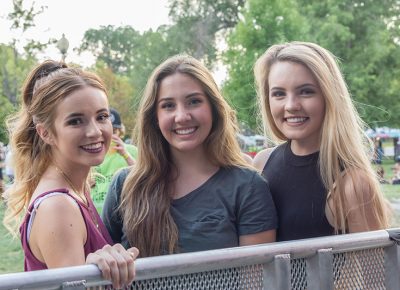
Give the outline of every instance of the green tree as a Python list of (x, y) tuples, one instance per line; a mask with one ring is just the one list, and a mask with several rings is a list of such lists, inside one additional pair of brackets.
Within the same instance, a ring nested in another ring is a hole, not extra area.
[(375, 1), (371, 0), (361, 1), (348, 0), (342, 1), (327, 0), (321, 1), (300, 0), (300, 7), (308, 19), (312, 19), (309, 39), (332, 51), (341, 61), (341, 66), (353, 97), (364, 120), (372, 126), (379, 125), (400, 126), (400, 117), (399, 113), (400, 105), (398, 99), (400, 71), (400, 52), (398, 43), (399, 31), (399, 2), (395, 0)]
[(134, 94), (134, 89), (131, 84), (127, 76), (120, 75), (116, 75), (104, 62), (98, 61), (95, 66), (94, 70), (96, 74), (100, 76), (104, 82), (107, 88), (110, 106), (118, 110), (121, 115), (123, 122), (125, 126), (127, 135), (131, 135), (131, 131), (133, 130), (135, 124), (136, 114), (136, 108), (134, 108), (132, 97)]
[(257, 128), (258, 111), (253, 73), (253, 66), (256, 60), (270, 45), (286, 41), (305, 39), (308, 29), (308, 24), (306, 20), (299, 12), (299, 8), (294, 0), (249, 0), (242, 12), (241, 20), (236, 26), (229, 36), (228, 41), (228, 49), (223, 56), (223, 60), (227, 68), (229, 77), (224, 86), (224, 93), (238, 113), (238, 118), (253, 129)]
[(177, 40), (171, 43), (179, 44), (184, 47), (181, 50), (199, 59), (203, 59), (210, 67), (214, 63), (217, 57), (217, 46), (216, 42), (218, 39), (217, 35), (225, 32), (234, 27), (239, 20), (239, 11), (244, 6), (245, 0), (169, 0), (169, 15), (175, 24), (170, 29), (169, 34), (171, 38)]

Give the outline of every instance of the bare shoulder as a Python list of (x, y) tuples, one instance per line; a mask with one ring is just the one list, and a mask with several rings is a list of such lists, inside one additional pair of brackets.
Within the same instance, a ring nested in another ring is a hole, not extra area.
[(253, 158), (247, 154), (246, 153), (242, 153), (242, 156), (245, 161), (250, 165), (254, 164), (253, 163)]
[(42, 201), (37, 209), (35, 218), (33, 222), (29, 243), (33, 253), (39, 260), (46, 264), (48, 268), (63, 267), (84, 264), (85, 259), (84, 250), (84, 245), (87, 239), (86, 225), (77, 203), (69, 196), (62, 194), (49, 197)]
[(276, 147), (272, 147), (262, 150), (256, 154), (256, 155), (253, 159), (253, 166), (261, 173), (264, 168), (266, 163), (271, 153)]
[(36, 216), (34, 222), (34, 227), (39, 231), (54, 231), (61, 232), (74, 226), (79, 229), (80, 228), (85, 227), (84, 221), (78, 205), (72, 198), (66, 195), (62, 194), (61, 195), (57, 195), (44, 199), (40, 204), (37, 209)]

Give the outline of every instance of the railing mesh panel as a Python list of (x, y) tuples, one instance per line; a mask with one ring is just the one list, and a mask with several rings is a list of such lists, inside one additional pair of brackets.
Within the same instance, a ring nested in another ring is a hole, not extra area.
[(374, 249), (362, 250), (358, 251), (334, 254), (334, 289), (348, 289), (353, 290), (364, 289), (362, 290), (371, 289), (377, 290), (381, 289), (385, 289), (384, 248), (376, 248)]
[(216, 289), (230, 289), (234, 290), (236, 289), (241, 290), (245, 289), (254, 290), (263, 289), (263, 269), (262, 265), (251, 265), (242, 267), (225, 269), (213, 271), (190, 274), (152, 279), (151, 280), (135, 281), (132, 285), (131, 289), (140, 290), (155, 289), (176, 290), (199, 289), (197, 290)]
[[(197, 290), (219, 289), (223, 290), (227, 289), (232, 290), (254, 290), (263, 289), (263, 266), (259, 264), (234, 268), (228, 268), (219, 270), (150, 279), (148, 280), (136, 281), (132, 284), (131, 289), (140, 290), (147, 290), (151, 289), (158, 290), (186, 290), (190, 289)], [(376, 290), (385, 289), (384, 248), (375, 248), (363, 250), (333, 254), (333, 278), (334, 282), (333, 289), (360, 290)], [(291, 259), (291, 289), (296, 290), (308, 290), (307, 285), (307, 269), (306, 258), (301, 258), (297, 259)]]
[(294, 290), (302, 290), (307, 288), (307, 284), (306, 277), (307, 279), (306, 272), (306, 261), (303, 257), (299, 259), (292, 259), (291, 262), (291, 288)]

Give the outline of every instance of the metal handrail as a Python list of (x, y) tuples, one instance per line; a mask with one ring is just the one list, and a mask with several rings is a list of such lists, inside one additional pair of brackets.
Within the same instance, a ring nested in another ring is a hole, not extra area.
[[(331, 249), (333, 253), (344, 252), (382, 247), (390, 247), (396, 243), (390, 239), (387, 230), (332, 236), (317, 238), (275, 243), (215, 250), (142, 258), (138, 259), (135, 263), (136, 273), (136, 280), (142, 280), (216, 270), (228, 267), (237, 267), (256, 264), (265, 264), (273, 261), (275, 256), (282, 254), (289, 254), (293, 258), (300, 258), (313, 256), (321, 249)], [(59, 289), (61, 284), (67, 281), (86, 281), (85, 286), (110, 284), (102, 278), (99, 270), (95, 264), (71, 267), (37, 271), (6, 274), (0, 275), (0, 290), (7, 289)]]

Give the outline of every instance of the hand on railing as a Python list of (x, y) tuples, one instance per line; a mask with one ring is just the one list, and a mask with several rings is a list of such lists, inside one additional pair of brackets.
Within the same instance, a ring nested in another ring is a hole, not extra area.
[(134, 262), (139, 253), (138, 249), (133, 247), (127, 250), (124, 249), (122, 245), (118, 244), (113, 246), (107, 245), (97, 251), (88, 255), (86, 260), (86, 264), (96, 264), (99, 268), (102, 273), (103, 278), (112, 282), (114, 288), (119, 289), (131, 284), (135, 276), (135, 271)]

